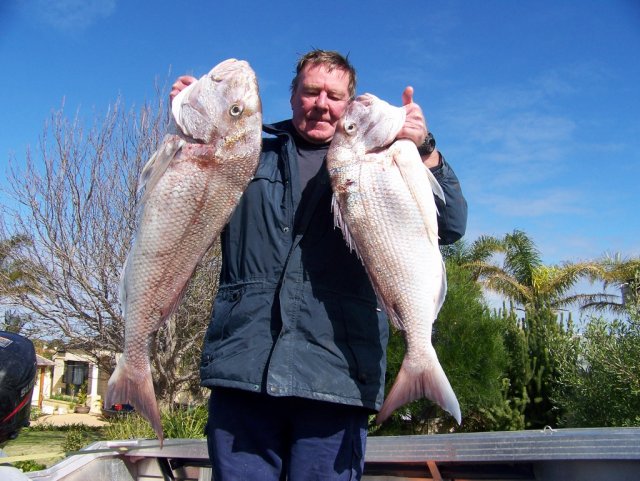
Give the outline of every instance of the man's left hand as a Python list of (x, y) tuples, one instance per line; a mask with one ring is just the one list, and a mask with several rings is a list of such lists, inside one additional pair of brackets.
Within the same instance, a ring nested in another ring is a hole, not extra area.
[(414, 142), (416, 146), (420, 146), (426, 137), (428, 132), (425, 119), (422, 110), (419, 105), (413, 102), (413, 95), (414, 91), (412, 87), (408, 85), (403, 92), (402, 97), (402, 102), (406, 112), (406, 119), (404, 125), (396, 137), (401, 138), (408, 139)]
[[(396, 137), (412, 140), (418, 147), (423, 143), (428, 133), (427, 125), (421, 107), (417, 104), (413, 102), (413, 95), (414, 91), (411, 86), (407, 86), (403, 92), (402, 97), (403, 106), (406, 112), (406, 117), (404, 125)], [(436, 148), (430, 155), (422, 158), (424, 164), (428, 167), (437, 167), (440, 163), (440, 154)]]

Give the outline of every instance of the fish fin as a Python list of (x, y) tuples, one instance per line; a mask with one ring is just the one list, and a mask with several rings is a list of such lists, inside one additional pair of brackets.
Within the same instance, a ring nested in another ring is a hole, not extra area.
[(142, 209), (150, 193), (163, 175), (171, 162), (175, 157), (177, 153), (186, 143), (184, 140), (178, 138), (174, 135), (166, 135), (160, 148), (156, 151), (145, 165), (140, 176), (138, 192), (144, 190), (144, 194), (140, 202), (140, 209)]
[(435, 351), (431, 348), (431, 354), (422, 367), (413, 365), (405, 358), (397, 377), (376, 418), (376, 422), (380, 424), (388, 418), (394, 410), (412, 401), (422, 398), (427, 398), (435, 402), (454, 417), (459, 425), (461, 421), (461, 414), (459, 404), (455, 394), (437, 358)]
[(382, 306), (388, 316), (389, 320), (394, 327), (399, 330), (404, 331), (405, 329), (400, 316), (395, 310), (388, 306), (383, 302), (381, 301), (381, 297), (382, 296), (378, 295), (379, 302)]
[(157, 403), (154, 390), (150, 366), (149, 362), (141, 369), (136, 369), (128, 363), (124, 354), (120, 359), (108, 383), (108, 388), (105, 400), (105, 406), (110, 407), (115, 404), (122, 403), (127, 403), (133, 406), (144, 418), (148, 420), (159, 439), (162, 446), (164, 438), (159, 409)]
[(446, 202), (445, 195), (442, 188), (432, 172), (426, 165), (424, 167), (426, 171), (430, 186), (433, 194), (440, 198), (445, 204)]
[(440, 291), (436, 300), (436, 309), (435, 314), (436, 318), (445, 300), (448, 286), (447, 285), (446, 267), (443, 259), (441, 259), (442, 272), (443, 274), (441, 277), (441, 287)]
[[(399, 140), (394, 143), (392, 158), (401, 175), (403, 180), (420, 211), (422, 216), (424, 225), (431, 240), (437, 245), (438, 241), (437, 208), (433, 198), (433, 194), (444, 197), (442, 189), (433, 175), (423, 164), (415, 146), (411, 141), (405, 140)], [(427, 178), (430, 188), (425, 188), (425, 173)]]
[(338, 196), (334, 193), (332, 197), (332, 209), (334, 216), (334, 225), (340, 228), (343, 234), (344, 239), (350, 250), (355, 251), (359, 258), (362, 259), (357, 249), (357, 246), (350, 232), (347, 224), (343, 219), (338, 198)]

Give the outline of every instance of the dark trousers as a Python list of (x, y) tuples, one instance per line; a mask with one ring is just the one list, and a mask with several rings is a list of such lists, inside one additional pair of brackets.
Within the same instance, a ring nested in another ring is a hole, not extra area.
[(213, 388), (209, 405), (209, 419), (207, 427), (208, 447), (216, 481), (273, 480), (301, 481), (306, 480), (360, 480), (363, 471), (367, 429), (368, 412), (362, 408), (292, 397), (277, 397), (233, 389)]

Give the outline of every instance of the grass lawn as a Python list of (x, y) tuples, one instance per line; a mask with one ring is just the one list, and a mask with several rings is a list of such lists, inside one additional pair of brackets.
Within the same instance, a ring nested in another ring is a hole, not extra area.
[(101, 428), (91, 428), (84, 426), (74, 425), (70, 426), (41, 428), (37, 427), (23, 428), (16, 439), (7, 442), (3, 448), (4, 452), (10, 457), (27, 455), (37, 457), (34, 461), (47, 467), (51, 466), (65, 457), (65, 450), (73, 450), (80, 446), (85, 446), (99, 440), (104, 439)]

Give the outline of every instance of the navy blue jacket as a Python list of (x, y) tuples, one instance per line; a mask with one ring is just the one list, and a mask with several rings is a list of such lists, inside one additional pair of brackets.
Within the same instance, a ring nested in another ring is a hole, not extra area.
[[(223, 386), (280, 396), (294, 396), (379, 409), (383, 401), (388, 331), (386, 316), (377, 309), (376, 297), (360, 260), (348, 249), (339, 228), (335, 228), (331, 206), (332, 193), (326, 164), (309, 183), (302, 198), (295, 147), (289, 132), (292, 124), (286, 122), (264, 127), (264, 131), (276, 137), (263, 139), (263, 150), (257, 171), (221, 236), (222, 268), (212, 319), (207, 331), (202, 354), (201, 379), (204, 387)], [(445, 193), (447, 206), (440, 205), (440, 235), (443, 242), (452, 243), (463, 235), (466, 224), (466, 205), (456, 176), (445, 161), (434, 173)], [(302, 199), (305, 207), (298, 209)]]

